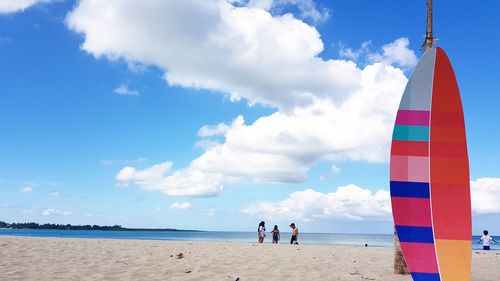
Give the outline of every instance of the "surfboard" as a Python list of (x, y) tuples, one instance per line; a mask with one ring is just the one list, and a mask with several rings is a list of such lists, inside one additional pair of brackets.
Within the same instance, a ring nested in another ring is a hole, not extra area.
[(469, 168), (464, 118), (462, 105), (458, 86), (452, 66), (444, 50), (438, 47), (431, 47), (423, 56), (418, 63), (406, 86), (397, 114), (391, 148), (390, 173), (390, 187), (393, 216), (396, 230), (400, 241), (403, 254), (409, 270), (414, 281), (470, 281), (472, 250), (471, 210)]

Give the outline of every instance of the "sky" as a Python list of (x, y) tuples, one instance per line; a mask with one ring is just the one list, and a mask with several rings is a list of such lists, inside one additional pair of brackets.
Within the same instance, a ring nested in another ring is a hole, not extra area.
[[(145, 3), (133, 0), (1, 0), (0, 8), (0, 221), (114, 225), (141, 227), (242, 231), (254, 231), (261, 220), (284, 229), (293, 221), (305, 232), (357, 233), (391, 233), (393, 228), (389, 194), (389, 162), (390, 140), (396, 112), (405, 84), (420, 56), (425, 28), (425, 1), (359, 0), (316, 1), (312, 0), (153, 0)], [(500, 57), (500, 2), (488, 0), (475, 2), (446, 0), (434, 2), (436, 44), (445, 50), (453, 63), (463, 100), (469, 149), (474, 234), (486, 229), (500, 234), (500, 147), (498, 78)]]

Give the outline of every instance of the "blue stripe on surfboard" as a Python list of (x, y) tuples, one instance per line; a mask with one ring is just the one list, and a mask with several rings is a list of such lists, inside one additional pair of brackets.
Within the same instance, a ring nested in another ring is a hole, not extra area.
[(390, 192), (392, 197), (401, 197), (422, 198), (430, 198), (429, 183), (417, 182), (412, 182), (390, 181)]
[(401, 125), (397, 125), (394, 127), (393, 136), (393, 140), (408, 141), (429, 141), (429, 127), (427, 126), (413, 126)]
[(396, 225), (396, 228), (400, 242), (426, 243), (433, 243), (434, 241), (432, 227), (428, 227), (406, 226), (402, 226)]
[(412, 272), (411, 274), (414, 281), (439, 281), (441, 280), (439, 274), (435, 273), (428, 273)]

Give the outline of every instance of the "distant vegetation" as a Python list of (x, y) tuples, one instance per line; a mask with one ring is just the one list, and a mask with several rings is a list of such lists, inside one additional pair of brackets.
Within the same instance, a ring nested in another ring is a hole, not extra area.
[(167, 229), (157, 229), (135, 228), (125, 228), (119, 225), (109, 226), (89, 225), (53, 224), (40, 224), (32, 222), (26, 223), (11, 223), (11, 224), (1, 221), (0, 222), (0, 228), (21, 229), (33, 229), (56, 230), (89, 230), (112, 231), (193, 231), (191, 230)]

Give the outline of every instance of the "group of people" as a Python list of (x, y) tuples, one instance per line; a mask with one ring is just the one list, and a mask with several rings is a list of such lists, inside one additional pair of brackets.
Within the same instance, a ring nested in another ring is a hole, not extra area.
[[(265, 223), (266, 222), (262, 221), (259, 224), (257, 232), (258, 236), (258, 241), (259, 243), (263, 243), (266, 236), (266, 232)], [(298, 229), (295, 224), (296, 223), (292, 223), (288, 226), (292, 229), (292, 236), (291, 234), (290, 244), (298, 244), (298, 233), (299, 235)], [(272, 243), (277, 245), (279, 241), (281, 237), (280, 232), (277, 225), (275, 225), (273, 229), (270, 233), (272, 236)]]
[[(484, 250), (490, 250), (490, 242), (500, 243), (493, 238), (489, 235), (488, 230), (484, 230), (482, 236), (478, 242), (478, 244), (482, 242)], [(266, 237), (266, 233), (265, 222), (261, 221), (259, 224), (257, 232), (258, 236), (258, 242), (263, 243)], [(296, 223), (292, 223), (288, 226), (292, 229), (292, 236), (291, 234), (290, 244), (298, 244), (298, 229), (295, 224)], [(275, 225), (273, 229), (270, 233), (272, 236), (272, 243), (277, 245), (280, 240), (281, 236), (277, 225)], [(367, 246), (367, 244), (364, 245)]]

